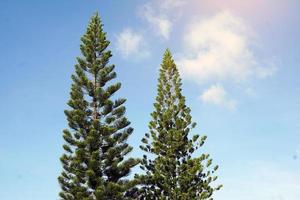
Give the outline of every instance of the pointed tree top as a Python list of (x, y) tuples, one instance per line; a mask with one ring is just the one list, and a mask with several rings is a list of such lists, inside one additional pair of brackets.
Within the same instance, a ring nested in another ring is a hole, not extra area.
[(178, 71), (178, 70), (175, 63), (171, 52), (169, 48), (168, 47), (165, 51), (163, 56), (162, 69), (172, 69), (176, 71)]
[(98, 18), (99, 20), (100, 18), (100, 16), (98, 11), (96, 11), (94, 15), (93, 14), (92, 19)]
[(164, 59), (171, 58), (172, 60), (172, 54), (169, 48), (168, 47), (165, 51), (164, 55)]
[(90, 25), (94, 23), (99, 24), (100, 24), (101, 28), (103, 26), (100, 16), (98, 12), (94, 12), (96, 13), (90, 18), (90, 24), (89, 22)]

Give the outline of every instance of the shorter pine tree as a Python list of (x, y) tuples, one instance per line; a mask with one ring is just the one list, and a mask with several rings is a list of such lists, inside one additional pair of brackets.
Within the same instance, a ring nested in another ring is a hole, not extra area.
[[(151, 113), (152, 119), (149, 124), (150, 132), (145, 134), (145, 136), (142, 140), (143, 145), (139, 146), (147, 154), (143, 156), (141, 167), (145, 172), (145, 175), (136, 176), (141, 182), (139, 194), (139, 199), (178, 200), (190, 200), (194, 199), (201, 200), (212, 199), (212, 195), (214, 191), (219, 190), (221, 186), (213, 186), (213, 182), (218, 178), (214, 174), (218, 167), (216, 165), (211, 171), (212, 160), (208, 154), (203, 154), (198, 157), (193, 156), (205, 142), (207, 136), (190, 135), (191, 130), (197, 124), (193, 123), (190, 113), (191, 110), (186, 106), (184, 97), (181, 92), (181, 81), (178, 70), (172, 58), (170, 51), (166, 50), (161, 67), (158, 83), (158, 94), (154, 104), (155, 110)], [(148, 158), (148, 153), (151, 156)]]

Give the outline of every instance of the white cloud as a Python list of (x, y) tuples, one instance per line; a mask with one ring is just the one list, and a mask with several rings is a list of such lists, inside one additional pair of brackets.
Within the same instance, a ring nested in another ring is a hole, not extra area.
[(119, 51), (121, 55), (125, 58), (129, 57), (130, 56), (147, 57), (149, 54), (150, 53), (146, 50), (145, 43), (143, 36), (141, 34), (133, 32), (131, 29), (127, 28), (128, 29), (125, 29), (120, 33), (116, 36), (116, 45), (117, 51)]
[(215, 197), (216, 199), (229, 200), (235, 199), (238, 200), (298, 200), (300, 195), (300, 171), (280, 166), (278, 164), (272, 163), (261, 162), (255, 164), (243, 166), (239, 169), (242, 172), (237, 172), (231, 175), (230, 178), (226, 178), (222, 179), (224, 186), (222, 190), (216, 193)]
[(186, 4), (186, 1), (184, 0), (157, 0), (157, 4), (163, 9), (167, 10), (167, 11), (175, 9), (181, 7)]
[(181, 0), (152, 0), (150, 1), (149, 1), (141, 7), (140, 11), (140, 15), (148, 22), (153, 29), (153, 32), (159, 36), (167, 40), (171, 37), (170, 36), (174, 22), (177, 18), (179, 13), (178, 9), (185, 4), (185, 1)]
[[(210, 103), (228, 108), (233, 111), (236, 107), (237, 101), (230, 99), (220, 84), (224, 83), (235, 86), (237, 85), (245, 91), (243, 93), (256, 94), (254, 90), (250, 91), (247, 87), (251, 87), (251, 81), (258, 79), (263, 79), (273, 75), (278, 68), (272, 63), (262, 61), (254, 52), (254, 47), (257, 47), (257, 39), (254, 32), (247, 26), (245, 21), (229, 12), (223, 11), (211, 17), (198, 19), (192, 21), (187, 25), (185, 34), (183, 37), (184, 47), (184, 51), (178, 54), (177, 61), (179, 68), (184, 79), (192, 81), (200, 85), (210, 83), (219, 83), (219, 85), (214, 85), (202, 94), (201, 99), (203, 102)], [(215, 95), (215, 98), (207, 95)]]
[(156, 14), (148, 4), (147, 6), (145, 6), (143, 10), (143, 14), (145, 18), (157, 32), (157, 34), (161, 36), (165, 39), (169, 39), (170, 34), (172, 25), (172, 23), (166, 15)]
[(218, 84), (219, 85), (212, 85), (211, 87), (204, 91), (200, 97), (200, 98), (204, 103), (211, 104), (227, 108), (228, 110), (233, 111), (236, 109), (236, 101), (232, 99), (229, 99), (227, 93), (222, 86)]
[(198, 20), (193, 22), (188, 25), (187, 32), (184, 38), (184, 42), (187, 54), (186, 52), (183, 57), (179, 58), (178, 63), (185, 78), (201, 83), (208, 81), (230, 81), (241, 82), (246, 81), (252, 78), (264, 78), (270, 76), (275, 72), (276, 68), (275, 66), (264, 66), (255, 56), (251, 48), (254, 38), (250, 30), (242, 19), (228, 12), (221, 12), (212, 17), (202, 20)]

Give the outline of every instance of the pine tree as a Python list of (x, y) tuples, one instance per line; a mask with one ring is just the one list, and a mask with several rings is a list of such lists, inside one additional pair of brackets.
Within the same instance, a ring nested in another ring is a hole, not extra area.
[(201, 137), (197, 135), (190, 136), (191, 129), (197, 124), (193, 123), (190, 113), (190, 109), (185, 105), (185, 98), (181, 92), (181, 81), (178, 70), (176, 66), (169, 50), (166, 50), (161, 67), (158, 83), (158, 94), (154, 104), (155, 110), (151, 113), (152, 119), (149, 124), (150, 132), (145, 134), (145, 136), (142, 140), (143, 145), (140, 146), (145, 153), (142, 160), (141, 167), (146, 173), (137, 177), (141, 180), (140, 193), (140, 199), (178, 200), (191, 200), (195, 199), (199, 200), (212, 199), (213, 192), (221, 188), (221, 186), (212, 186), (214, 181), (218, 178), (214, 174), (218, 167), (216, 166), (210, 171), (212, 160), (208, 154), (203, 154), (198, 157), (193, 156), (206, 140), (206, 136)]
[(68, 121), (69, 129), (63, 130), (63, 136), (65, 143), (63, 146), (65, 152), (60, 159), (64, 169), (58, 179), (61, 186), (60, 198), (64, 200), (114, 200), (127, 199), (126, 194), (133, 186), (135, 182), (126, 179), (132, 168), (138, 164), (138, 159), (128, 158), (128, 153), (132, 152), (132, 147), (125, 142), (134, 130), (129, 127), (130, 123), (125, 116), (125, 99), (112, 97), (121, 87), (120, 83), (108, 83), (116, 77), (114, 70), (115, 66), (108, 64), (112, 54), (107, 48), (110, 42), (106, 38), (106, 34), (101, 23), (100, 17), (96, 13), (91, 19), (86, 32), (81, 39), (81, 43), (80, 47), (82, 56), (77, 58), (77, 63), (75, 66), (75, 74), (72, 75), (72, 85), (68, 105), (71, 109), (64, 111)]

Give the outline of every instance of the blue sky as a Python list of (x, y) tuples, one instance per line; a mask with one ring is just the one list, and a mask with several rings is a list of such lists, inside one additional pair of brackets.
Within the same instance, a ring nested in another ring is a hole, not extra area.
[(297, 9), (300, 5), (296, 0), (279, 1), (263, 0), (242, 1), (226, 0), (197, 0), (183, 1), (179, 0), (123, 1), (94, 0), (88, 1), (79, 0), (65, 1), (20, 1), (0, 1), (0, 70), (1, 120), (0, 135), (0, 197), (6, 200), (47, 200), (58, 199), (57, 194), (59, 190), (57, 179), (61, 169), (59, 158), (62, 152), (62, 129), (66, 128), (66, 121), (63, 112), (69, 97), (70, 79), (76, 56), (80, 55), (79, 49), (80, 39), (92, 14), (98, 11), (102, 18), (114, 55), (111, 61), (115, 64), (119, 79), (123, 86), (118, 95), (127, 98), (127, 114), (135, 130), (129, 142), (136, 149), (132, 156), (140, 156), (139, 142), (146, 130), (155, 96), (158, 71), (164, 49), (169, 47), (173, 53), (183, 78), (183, 91), (192, 110), (193, 119), (198, 125), (194, 132), (208, 135), (208, 140), (202, 151), (210, 153), (215, 163), (220, 165), (219, 180), (225, 187), (215, 195), (216, 199), (227, 200), (297, 200), (300, 194), (300, 125), (299, 121), (300, 111), (299, 63), (300, 59), (300, 14)]

